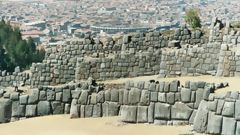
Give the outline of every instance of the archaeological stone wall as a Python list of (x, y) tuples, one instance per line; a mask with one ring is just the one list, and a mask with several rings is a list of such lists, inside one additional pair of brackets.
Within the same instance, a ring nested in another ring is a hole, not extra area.
[(180, 44), (198, 44), (205, 43), (206, 39), (201, 31), (196, 31), (192, 32), (185, 26), (178, 30), (173, 34), (164, 34), (160, 32), (154, 32), (136, 33), (120, 36), (94, 38), (89, 35), (82, 39), (67, 40), (64, 44), (56, 47), (47, 48), (45, 60), (41, 63), (34, 64), (31, 68), (32, 75), (31, 78), (31, 84), (33, 87), (41, 85), (50, 85), (63, 84), (75, 80), (86, 79), (89, 77), (93, 77), (100, 80), (110, 79), (122, 77), (133, 77), (143, 75), (155, 75), (159, 73), (159, 70), (161, 58), (161, 48), (172, 47), (180, 48)]
[[(12, 122), (15, 121), (32, 117), (42, 116), (46, 115), (65, 114), (69, 114), (70, 112), (71, 105), (72, 99), (80, 94), (78, 90), (78, 89), (91, 93), (91, 91), (97, 91), (102, 89), (100, 85), (93, 85), (87, 82), (82, 82), (78, 83), (71, 83), (56, 87), (53, 87), (47, 86), (31, 89), (30, 94), (22, 94), (18, 92), (14, 92), (4, 91), (2, 88), (0, 91), (0, 123)], [(86, 94), (86, 98), (88, 98), (87, 96)]]
[(70, 118), (102, 117), (113, 116), (121, 116), (121, 121), (129, 123), (147, 123), (159, 125), (180, 125), (193, 124), (194, 131), (201, 133), (220, 134), (239, 134), (238, 118), (239, 112), (238, 106), (239, 92), (232, 92), (222, 95), (216, 95), (212, 93), (216, 90), (228, 86), (228, 83), (213, 84), (200, 81), (201, 82), (185, 82), (184, 86), (177, 80), (170, 82), (160, 82), (152, 80), (147, 82), (139, 81), (138, 82), (130, 81), (126, 82), (125, 85), (118, 88), (106, 87), (102, 84), (97, 84), (92, 78), (87, 81), (76, 83), (71, 83), (56, 87), (50, 86), (40, 86), (42, 87), (32, 89), (29, 94), (23, 94), (15, 92), (8, 92), (1, 89), (0, 92), (0, 123), (12, 122), (28, 118), (47, 115), (64, 114), (70, 114)]
[(221, 45), (217, 43), (209, 43), (207, 44), (203, 44), (199, 46), (192, 46), (188, 45), (184, 46), (183, 45), (181, 49), (163, 49), (162, 51), (162, 55), (160, 65), (160, 72), (159, 70), (160, 77), (167, 77), (182, 76), (191, 75), (189, 76), (204, 75), (208, 74), (215, 75), (218, 69), (219, 55)]
[[(194, 120), (197, 110), (201, 100), (206, 99), (210, 96), (212, 92), (218, 88), (227, 86), (227, 84), (222, 84), (216, 85), (203, 82), (186, 82), (185, 86), (181, 86), (178, 80), (171, 82), (127, 82), (124, 88), (116, 89), (107, 89), (104, 91), (94, 92), (90, 94), (84, 91), (81, 91), (79, 96), (74, 98), (72, 101), (70, 112), (70, 117), (73, 118), (96, 117), (115, 116), (121, 116), (121, 121), (129, 123), (152, 123), (160, 125), (167, 125), (192, 124)], [(89, 94), (87, 99), (87, 95)]]
[(18, 85), (30, 85), (30, 77), (29, 73), (25, 72), (20, 72), (19, 67), (17, 67), (13, 73), (11, 73), (4, 71), (0, 71), (0, 86), (2, 87), (6, 87), (10, 86), (12, 87)]
[(71, 39), (67, 40), (61, 45), (54, 47), (50, 47), (46, 49), (46, 56), (43, 62), (33, 64), (28, 74), (20, 76), (20, 72), (14, 76), (6, 75), (0, 77), (0, 82), (2, 86), (12, 85), (15, 82), (24, 82), (33, 87), (63, 84), (76, 80), (86, 79), (89, 77), (93, 77), (94, 79), (103, 80), (126, 77), (133, 77), (145, 75), (154, 75), (158, 74), (162, 77), (170, 77), (190, 75), (205, 75), (230, 76), (236, 76), (240, 75), (240, 65), (238, 61), (240, 60), (239, 46), (240, 42), (239, 32), (232, 28), (228, 23), (224, 24), (220, 21), (214, 18), (208, 32), (202, 32), (199, 30), (190, 30), (185, 26), (182, 27), (176, 30), (173, 34), (165, 32), (157, 32), (133, 33), (126, 35), (107, 37), (92, 37), (91, 35), (87, 35), (82, 39)]
[(240, 103), (239, 96), (239, 92), (229, 92), (227, 93), (222, 95), (218, 95), (212, 96), (207, 99), (201, 101), (200, 105), (196, 113), (196, 116), (193, 125), (194, 130), (199, 133), (217, 134), (232, 135), (239, 135), (240, 133), (240, 124), (239, 120), (240, 116), (240, 108), (239, 110)]
[(160, 65), (157, 63), (160, 63), (161, 57), (161, 52), (162, 51), (159, 50), (152, 52), (143, 52), (135, 53), (118, 54), (111, 56), (103, 58), (91, 58), (82, 60), (80, 58), (77, 64), (75, 75), (76, 73), (76, 78), (74, 79), (78, 80), (87, 79), (89, 76), (94, 78), (95, 79), (100, 80), (104, 80), (116, 78), (137, 77), (137, 76), (152, 75), (158, 74), (160, 69)]

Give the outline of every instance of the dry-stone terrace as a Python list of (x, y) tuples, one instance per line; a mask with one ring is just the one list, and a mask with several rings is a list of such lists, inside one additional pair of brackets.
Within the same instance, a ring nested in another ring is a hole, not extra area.
[[(240, 76), (240, 32), (231, 27), (228, 21), (224, 23), (213, 17), (212, 24), (208, 30), (190, 30), (186, 25), (178, 29), (172, 34), (168, 32), (151, 31), (142, 33), (133, 33), (119, 36), (105, 37), (98, 37), (86, 34), (84, 38), (76, 39), (68, 39), (61, 45), (46, 48), (46, 53), (45, 58), (42, 63), (33, 63), (29, 70), (21, 72), (18, 66), (12, 74), (5, 71), (0, 71), (0, 123), (11, 122), (27, 118), (47, 115), (62, 114), (70, 114), (71, 118), (99, 117), (114, 116), (121, 116), (121, 121), (128, 123), (148, 123), (160, 125), (178, 125), (193, 124), (193, 130), (200, 133), (221, 134), (239, 134), (239, 92), (234, 92), (219, 96), (214, 94), (215, 90), (228, 86), (228, 83), (215, 84), (207, 83), (203, 81), (199, 82), (188, 81), (181, 84), (178, 80), (171, 82), (159, 82), (154, 80), (143, 82), (137, 80), (133, 82), (126, 82), (125, 86), (109, 87), (103, 84), (98, 84), (95, 82), (106, 80), (121, 78), (151, 75), (159, 75), (159, 77), (193, 76), (206, 75), (225, 77)], [(20, 93), (8, 89), (16, 85), (29, 88), (29, 89)]]
[(186, 82), (184, 88), (178, 80), (171, 82), (156, 82), (152, 80), (148, 82), (136, 82), (138, 83), (128, 82), (120, 88), (106, 89), (103, 84), (98, 84), (90, 78), (86, 81), (77, 83), (70, 83), (62, 86), (54, 87), (41, 87), (32, 89), (32, 94), (20, 94), (16, 92), (9, 93), (3, 90), (0, 91), (0, 123), (2, 123), (19, 120), (27, 118), (47, 115), (62, 114), (70, 114), (70, 118), (90, 117), (122, 116), (122, 122), (139, 123), (172, 124), (192, 124), (200, 103), (204, 99), (208, 99), (216, 89), (228, 86), (229, 83), (213, 84), (202, 82)]

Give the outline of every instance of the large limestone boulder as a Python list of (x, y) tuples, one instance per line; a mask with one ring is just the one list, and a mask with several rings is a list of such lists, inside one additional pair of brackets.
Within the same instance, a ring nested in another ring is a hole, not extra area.
[(121, 111), (121, 119), (123, 122), (136, 123), (137, 119), (137, 107), (135, 106), (122, 106)]
[(160, 103), (156, 103), (155, 106), (155, 114), (154, 118), (157, 119), (170, 119), (171, 111), (171, 106), (168, 104)]
[(200, 104), (196, 115), (194, 120), (193, 129), (198, 132), (201, 133), (205, 132), (207, 128), (208, 114), (208, 108), (207, 101), (203, 100), (202, 100)]
[(77, 104), (77, 99), (73, 99), (71, 104), (70, 113), (70, 118), (79, 118), (79, 108)]
[(185, 104), (183, 103), (177, 102), (172, 106), (171, 113), (171, 118), (177, 120), (189, 120), (189, 119), (191, 115), (193, 110)]
[(51, 109), (50, 104), (48, 101), (40, 101), (37, 106), (37, 112), (38, 116), (50, 115), (49, 114), (51, 113)]
[(10, 121), (11, 119), (12, 102), (11, 100), (7, 99), (0, 99), (0, 123), (5, 123)]
[(214, 134), (221, 134), (222, 122), (223, 117), (219, 115), (215, 115), (214, 112), (210, 112), (212, 113), (209, 113), (208, 118), (207, 133)]

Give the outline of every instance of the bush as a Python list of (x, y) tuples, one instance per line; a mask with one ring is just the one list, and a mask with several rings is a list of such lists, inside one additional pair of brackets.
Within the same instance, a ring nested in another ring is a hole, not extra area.
[(194, 29), (199, 28), (201, 28), (201, 21), (199, 16), (199, 12), (198, 11), (194, 9), (189, 9), (191, 10), (186, 11), (185, 22), (189, 25)]
[(19, 28), (13, 28), (9, 23), (5, 23), (4, 19), (0, 23), (0, 70), (14, 71), (15, 67), (18, 66), (22, 69), (24, 69), (32, 64), (32, 62), (40, 62), (43, 60), (45, 53), (43, 50), (36, 50), (36, 46), (31, 38), (27, 40), (23, 40), (21, 36), (21, 34)]

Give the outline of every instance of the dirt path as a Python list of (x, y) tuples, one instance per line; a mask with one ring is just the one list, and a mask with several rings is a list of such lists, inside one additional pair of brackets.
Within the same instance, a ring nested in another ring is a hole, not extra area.
[(189, 133), (192, 128), (189, 126), (160, 126), (145, 124), (129, 124), (125, 125), (119, 122), (118, 121), (119, 117), (95, 118), (75, 119), (71, 119), (66, 115), (59, 115), (55, 116), (50, 116), (34, 118), (29, 119), (15, 122), (6, 124), (0, 124), (0, 135), (14, 135), (18, 134), (25, 135), (149, 135), (177, 135), (181, 133)]

